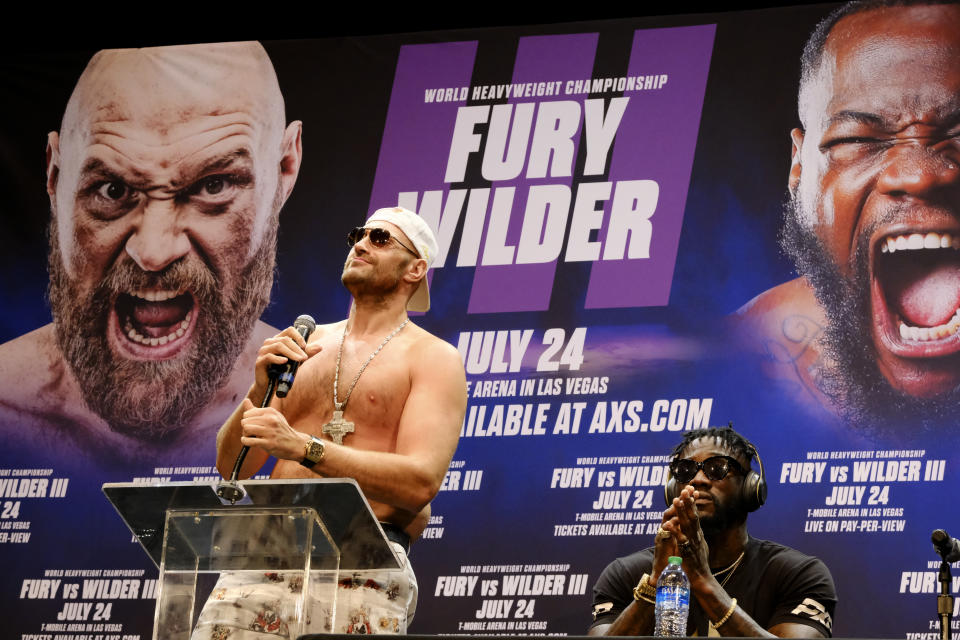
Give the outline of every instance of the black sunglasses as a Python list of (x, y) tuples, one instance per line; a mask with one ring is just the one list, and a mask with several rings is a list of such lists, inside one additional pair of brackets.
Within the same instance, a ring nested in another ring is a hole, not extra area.
[(418, 258), (419, 254), (392, 236), (389, 230), (377, 227), (369, 228), (360, 226), (355, 228), (348, 233), (347, 238), (347, 243), (349, 247), (353, 247), (356, 243), (361, 241), (369, 231), (369, 236), (371, 244), (378, 248), (383, 248), (389, 243), (391, 239)]
[(707, 458), (700, 463), (690, 459), (676, 459), (670, 463), (671, 473), (679, 483), (686, 484), (693, 480), (701, 468), (708, 479), (715, 481), (723, 480), (732, 469), (744, 474), (744, 467), (733, 457), (719, 455)]

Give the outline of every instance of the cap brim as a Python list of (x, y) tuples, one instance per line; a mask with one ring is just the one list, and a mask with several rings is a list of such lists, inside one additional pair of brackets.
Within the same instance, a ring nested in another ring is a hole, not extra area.
[(409, 300), (406, 308), (410, 311), (425, 312), (429, 310), (430, 306), (430, 299), (428, 287), (427, 277), (425, 274), (420, 284)]

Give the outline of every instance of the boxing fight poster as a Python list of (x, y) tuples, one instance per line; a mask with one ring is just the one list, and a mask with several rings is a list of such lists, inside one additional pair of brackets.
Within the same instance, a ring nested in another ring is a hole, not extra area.
[[(949, 504), (960, 461), (952, 447), (960, 381), (958, 272), (960, 179), (955, 110), (960, 87), (945, 52), (956, 52), (956, 21), (901, 7), (915, 31), (884, 39), (886, 13), (841, 17), (847, 38), (834, 50), (815, 29), (834, 6), (810, 7), (384, 36), (188, 46), (160, 52), (70, 51), (54, 57), (26, 51), (2, 62), (0, 76), (19, 96), (3, 104), (3, 309), (0, 313), (0, 564), (0, 601), (10, 638), (149, 639), (158, 571), (100, 491), (103, 483), (217, 482), (216, 433), (249, 389), (258, 347), (302, 313), (328, 324), (347, 317), (351, 297), (340, 281), (348, 233), (378, 208), (399, 205), (418, 212), (436, 233), (439, 249), (429, 276), (431, 309), (411, 319), (458, 349), (466, 371), (468, 402), (456, 453), (410, 557), (419, 581), (419, 600), (411, 633), (580, 636), (591, 624), (592, 586), (610, 561), (652, 545), (665, 508), (663, 488), (672, 451), (686, 431), (730, 424), (756, 445), (770, 497), (748, 520), (749, 533), (817, 556), (830, 568), (839, 598), (831, 624), (835, 636), (939, 638), (933, 529), (960, 530)], [(244, 136), (245, 151), (209, 157), (228, 136)]]

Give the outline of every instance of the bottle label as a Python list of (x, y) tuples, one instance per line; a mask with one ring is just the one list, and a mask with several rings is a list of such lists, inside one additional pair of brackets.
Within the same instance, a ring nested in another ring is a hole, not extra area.
[(675, 585), (657, 587), (656, 598), (656, 603), (658, 607), (666, 606), (668, 608), (686, 608), (689, 604), (689, 589)]

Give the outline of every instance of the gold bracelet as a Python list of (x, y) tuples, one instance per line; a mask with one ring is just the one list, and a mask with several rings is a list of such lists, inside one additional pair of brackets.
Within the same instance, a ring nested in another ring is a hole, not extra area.
[(633, 591), (634, 598), (638, 600), (642, 598), (647, 602), (653, 603), (656, 601), (652, 600), (656, 597), (656, 588), (649, 583), (650, 574), (645, 573), (642, 577)]
[(737, 606), (737, 598), (732, 598), (731, 604), (729, 608), (725, 614), (718, 622), (714, 623), (711, 622), (710, 625), (713, 629), (717, 629), (725, 623), (732, 615)]
[(635, 596), (635, 600), (641, 600), (655, 606), (656, 605), (656, 601), (642, 594), (638, 594)]

